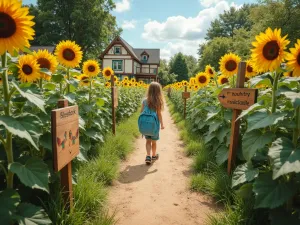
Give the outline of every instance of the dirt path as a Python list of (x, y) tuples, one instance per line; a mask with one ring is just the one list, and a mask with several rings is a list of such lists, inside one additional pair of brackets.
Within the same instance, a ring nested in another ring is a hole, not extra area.
[(109, 195), (109, 208), (117, 212), (118, 225), (140, 225), (144, 224), (151, 225), (185, 225), (204, 224), (204, 220), (206, 219), (206, 215), (214, 211), (215, 206), (208, 197), (195, 193), (190, 192), (188, 189), (191, 159), (184, 156), (183, 149), (183, 144), (179, 139), (178, 131), (170, 116), (168, 109), (166, 108), (163, 114), (166, 127), (160, 134), (161, 139), (158, 143), (158, 152), (160, 156), (159, 160), (150, 166), (146, 166), (144, 162), (145, 156), (145, 139), (139, 138), (136, 142), (136, 149), (127, 161), (123, 162), (121, 168), (121, 174), (119, 180), (115, 182)]

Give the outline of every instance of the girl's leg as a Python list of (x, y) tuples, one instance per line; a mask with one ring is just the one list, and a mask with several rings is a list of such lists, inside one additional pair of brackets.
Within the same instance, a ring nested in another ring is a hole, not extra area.
[(150, 156), (151, 154), (151, 139), (146, 139), (146, 146), (147, 156)]
[(156, 155), (157, 141), (153, 140), (152, 141), (152, 156), (156, 156)]

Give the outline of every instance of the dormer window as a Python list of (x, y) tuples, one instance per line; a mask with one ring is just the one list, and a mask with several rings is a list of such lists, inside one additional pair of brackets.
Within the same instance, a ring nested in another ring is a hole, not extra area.
[(119, 46), (115, 46), (114, 49), (114, 54), (121, 54), (121, 47)]
[(143, 55), (142, 58), (143, 61), (147, 61), (148, 60), (148, 56), (147, 55)]

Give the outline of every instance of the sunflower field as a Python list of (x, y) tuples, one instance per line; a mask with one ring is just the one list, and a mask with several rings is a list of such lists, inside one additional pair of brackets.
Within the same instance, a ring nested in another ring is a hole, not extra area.
[[(300, 39), (293, 48), (287, 49), (289, 42), (286, 36), (281, 36), (281, 29), (268, 29), (256, 36), (256, 40), (253, 44), (251, 59), (247, 60), (245, 88), (258, 88), (259, 92), (258, 101), (238, 117), (241, 121), (237, 165), (230, 179), (232, 191), (239, 193), (248, 206), (253, 201), (254, 211), (259, 211), (264, 213), (267, 220), (262, 223), (251, 222), (250, 218), (237, 224), (300, 224), (300, 94)], [(221, 107), (217, 96), (223, 88), (235, 87), (236, 76), (239, 63), (242, 59), (237, 55), (230, 53), (222, 57), (219, 62), (220, 66), (220, 72), (208, 65), (205, 71), (199, 73), (188, 81), (179, 82), (165, 87), (165, 91), (171, 88), (170, 99), (178, 112), (183, 112), (183, 102), (181, 95), (186, 85), (192, 96), (187, 102), (187, 121), (191, 128), (191, 132), (197, 135), (205, 144), (209, 150), (209, 157), (221, 168), (226, 171), (230, 141), (232, 110)]]
[[(0, 68), (0, 96), (2, 100), (0, 106), (0, 212), (1, 224), (52, 224), (43, 207), (43, 203), (56, 188), (59, 181), (58, 174), (53, 172), (52, 153), (51, 118), (51, 110), (57, 108), (58, 99), (67, 99), (70, 105), (78, 104), (80, 117), (80, 155), (73, 161), (74, 165), (73, 178), (76, 182), (76, 166), (86, 162), (93, 158), (98, 146), (104, 143), (106, 134), (110, 133), (112, 124), (110, 79), (115, 72), (110, 68), (105, 68), (102, 72), (97, 61), (92, 59), (82, 62), (83, 54), (80, 47), (75, 42), (68, 40), (62, 41), (56, 46), (54, 55), (45, 50), (34, 52), (29, 51), (29, 41), (33, 40), (34, 32), (33, 27), (34, 23), (27, 7), (22, 7), (20, 0), (0, 0), (0, 53), (1, 57)], [(139, 106), (147, 85), (142, 82), (137, 83), (134, 79), (130, 80), (127, 78), (122, 81), (115, 77), (115, 82), (119, 88), (119, 105), (117, 109), (117, 121), (127, 118), (135, 112)]]

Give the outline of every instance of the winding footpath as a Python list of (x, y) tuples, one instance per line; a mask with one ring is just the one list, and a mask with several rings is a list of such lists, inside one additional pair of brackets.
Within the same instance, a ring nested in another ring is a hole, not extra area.
[(190, 175), (191, 175), (190, 167), (192, 160), (184, 155), (183, 149), (184, 147), (182, 142), (179, 138), (179, 132), (171, 117), (167, 107), (166, 107), (163, 113), (163, 117), (166, 129), (160, 132), (161, 139), (158, 143), (158, 152), (160, 156), (159, 160), (150, 166), (145, 165), (144, 161), (145, 157), (145, 140), (141, 137), (137, 139), (134, 152), (129, 157), (127, 161), (122, 162), (120, 178), (114, 182), (109, 194), (109, 206), (111, 213), (116, 212), (117, 225), (140, 225), (144, 224), (151, 225), (185, 225), (204, 224), (207, 214), (213, 213), (217, 208), (210, 198), (204, 195), (191, 192), (188, 188)]

